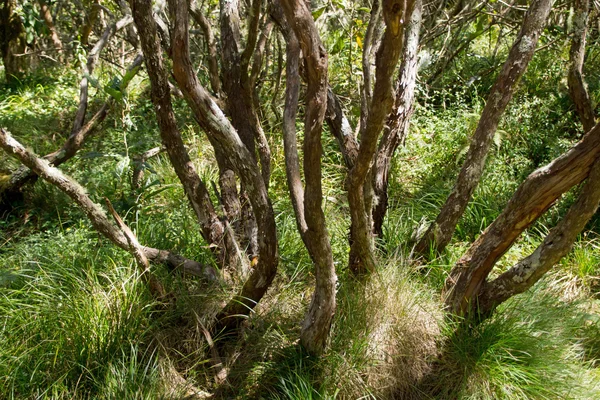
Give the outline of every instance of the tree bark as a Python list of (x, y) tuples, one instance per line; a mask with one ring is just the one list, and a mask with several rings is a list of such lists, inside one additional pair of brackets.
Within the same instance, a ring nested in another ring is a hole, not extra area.
[(507, 59), (491, 91), (468, 150), (465, 161), (462, 167), (453, 190), (443, 206), (438, 216), (418, 242), (415, 250), (419, 254), (426, 256), (432, 247), (437, 252), (443, 251), (452, 238), (458, 222), (469, 202), (480, 180), (484, 170), (486, 158), (502, 115), (512, 97), (517, 82), (523, 74), (534, 53), (538, 39), (545, 25), (553, 0), (534, 0), (525, 16), (521, 29), (510, 51)]
[(59, 36), (58, 35), (55, 27), (50, 9), (48, 5), (45, 0), (39, 0), (40, 10), (40, 15), (44, 21), (49, 32), (53, 44), (55, 48), (59, 53), (62, 52), (63, 46)]
[(17, 4), (15, 0), (1, 0), (0, 17), (0, 51), (5, 69), (5, 78), (7, 84), (11, 84), (23, 76), (27, 69), (28, 60), (23, 55), (26, 49), (26, 43), (24, 27), (20, 17), (16, 12), (16, 8)]
[(87, 46), (89, 38), (96, 22), (99, 16), (101, 8), (98, 0), (94, 0), (85, 18), (85, 21), (81, 28), (81, 33), (80, 40), (83, 46)]
[(583, 125), (585, 133), (595, 126), (595, 118), (593, 105), (591, 99), (587, 90), (583, 75), (583, 67), (585, 52), (588, 19), (589, 15), (589, 0), (574, 0), (575, 13), (573, 19), (572, 41), (570, 51), (570, 60), (568, 76), (568, 85), (570, 97), (575, 105), (576, 111)]
[(241, 269), (238, 264), (244, 262), (238, 258), (237, 244), (216, 213), (204, 182), (199, 177), (183, 143), (181, 135), (177, 125), (172, 107), (167, 75), (163, 64), (162, 51), (156, 23), (153, 18), (151, 5), (150, 1), (134, 0), (132, 6), (133, 15), (140, 37), (141, 44), (151, 85), (152, 97), (162, 140), (170, 160), (189, 200), (200, 224), (203, 237), (215, 255), (218, 265), (224, 268), (230, 268)]
[(214, 95), (218, 98), (222, 98), (221, 87), (221, 82), (219, 73), (217, 44), (209, 22), (195, 2), (195, 0), (190, 2), (190, 13), (195, 22), (199, 25), (202, 30), (208, 54), (208, 64), (209, 78)]
[[(288, 22), (292, 30), (288, 39), (288, 62), (287, 69), (286, 102), (284, 114), (284, 147), (286, 158), (286, 172), (298, 228), (315, 267), (315, 288), (309, 309), (302, 324), (301, 343), (308, 352), (314, 355), (322, 354), (326, 346), (336, 305), (335, 288), (337, 278), (322, 204), (321, 160), (322, 154), (321, 134), (327, 106), (327, 78), (328, 56), (320, 40), (311, 12), (302, 0), (283, 0), (282, 4)], [(300, 175), (296, 141), (295, 118), (298, 101), (299, 83), (299, 56), (301, 48), (307, 72), (307, 81), (304, 141), (304, 172), (307, 190), (303, 191)]]
[[(218, 327), (229, 329), (236, 328), (260, 301), (270, 286), (276, 274), (278, 261), (277, 240), (274, 214), (263, 177), (256, 161), (220, 108), (198, 81), (191, 63), (189, 51), (188, 22), (188, 9), (186, 0), (169, 0), (169, 6), (174, 23), (172, 35), (173, 67), (174, 76), (199, 124), (205, 131), (218, 151), (229, 156), (231, 163), (247, 191), (257, 223), (258, 231), (258, 255), (255, 266), (240, 293), (231, 300), (217, 317), (219, 321)], [(136, 5), (143, 0), (136, 0)]]
[(509, 249), (517, 238), (558, 199), (571, 188), (586, 179), (593, 164), (600, 155), (600, 123), (584, 136), (582, 140), (570, 150), (549, 164), (533, 172), (519, 187), (503, 211), (471, 246), (455, 265), (446, 281), (444, 291), (445, 302), (449, 312), (459, 316), (475, 306), (472, 302), (478, 295), (498, 259)]
[(522, 293), (531, 287), (562, 258), (567, 255), (580, 232), (584, 229), (586, 224), (596, 212), (600, 199), (600, 162), (596, 161), (591, 170), (576, 201), (556, 227), (552, 229), (543, 241), (532, 254), (492, 281), (484, 283), (477, 298), (478, 312), (484, 315), (490, 315), (497, 306), (516, 294)]
[[(392, 108), (393, 102), (393, 74), (403, 47), (404, 37), (404, 27), (407, 7), (406, 0), (384, 0), (382, 4), (382, 13), (386, 26), (385, 32), (376, 56), (376, 81), (366, 124), (361, 128), (360, 147), (356, 161), (349, 174), (348, 181), (348, 194), (351, 218), (349, 266), (352, 272), (358, 275), (374, 271), (376, 266), (372, 246), (372, 227), (369, 222), (371, 211), (369, 206), (369, 216), (366, 211), (364, 190), (366, 179), (373, 162), (379, 135), (383, 128), (385, 120)], [(408, 0), (409, 11), (414, 5), (414, 0)]]
[(373, 224), (373, 233), (378, 236), (382, 235), (383, 222), (388, 208), (388, 190), (389, 174), (393, 155), (400, 144), (404, 144), (412, 116), (414, 112), (414, 96), (417, 76), (419, 39), (422, 17), (422, 0), (415, 0), (415, 5), (412, 14), (408, 16), (408, 23), (405, 35), (405, 44), (403, 50), (398, 83), (396, 90), (394, 106), (389, 116), (381, 139), (379, 143), (374, 166), (373, 186), (375, 201), (372, 212)]
[[(64, 174), (57, 168), (50, 166), (49, 162), (28, 151), (5, 130), (0, 127), (0, 146), (8, 153), (44, 179), (57, 187), (72, 199), (86, 215), (96, 230), (111, 241), (118, 247), (127, 251), (131, 251), (131, 247), (124, 233), (111, 224), (102, 207), (91, 200), (86, 191), (80, 184)], [(164, 262), (174, 269), (180, 268), (185, 272), (211, 280), (217, 280), (218, 275), (212, 267), (203, 265), (170, 252), (142, 246), (143, 253), (146, 258), (156, 262)]]

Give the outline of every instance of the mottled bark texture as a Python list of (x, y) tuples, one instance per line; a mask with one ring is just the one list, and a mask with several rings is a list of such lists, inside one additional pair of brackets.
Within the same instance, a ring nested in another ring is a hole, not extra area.
[(589, 16), (589, 0), (574, 0), (574, 14), (572, 24), (570, 56), (570, 60), (568, 75), (568, 87), (570, 96), (575, 106), (577, 114), (582, 122), (585, 133), (594, 127), (595, 121), (594, 108), (585, 83), (583, 73), (583, 68), (585, 53), (588, 18)]
[(523, 23), (506, 61), (490, 92), (485, 106), (474, 134), (464, 162), (452, 192), (446, 201), (437, 217), (417, 244), (415, 249), (417, 253), (426, 256), (432, 247), (437, 253), (443, 251), (452, 238), (458, 222), (465, 210), (482, 176), (487, 156), (501, 117), (513, 95), (517, 82), (523, 74), (534, 53), (538, 39), (545, 25), (553, 0), (534, 0), (526, 14)]
[(531, 287), (562, 258), (569, 252), (578, 235), (584, 228), (586, 224), (595, 213), (600, 201), (600, 162), (596, 161), (576, 201), (556, 227), (551, 230), (542, 243), (535, 250), (532, 254), (492, 281), (484, 283), (477, 298), (477, 310), (484, 315), (488, 315), (500, 304), (516, 294), (522, 293)]
[(274, 215), (266, 185), (257, 162), (221, 109), (198, 80), (190, 60), (188, 29), (188, 8), (186, 0), (169, 0), (170, 13), (174, 23), (174, 28), (171, 35), (172, 41), (173, 74), (189, 105), (192, 110), (196, 120), (209, 137), (216, 151), (227, 154), (233, 168), (240, 178), (243, 186), (246, 190), (256, 219), (258, 231), (258, 252), (255, 265), (239, 294), (232, 299), (218, 315), (219, 322), (218, 327), (229, 329), (237, 327), (260, 301), (270, 286), (277, 272), (278, 258), (277, 239)]
[(204, 15), (202, 11), (197, 4), (195, 0), (190, 1), (190, 13), (195, 22), (199, 25), (203, 33), (208, 56), (208, 65), (209, 77), (213, 94), (218, 98), (222, 97), (221, 88), (221, 82), (219, 74), (218, 55), (217, 44), (212, 29), (208, 20)]
[[(282, 0), (283, 9), (291, 30), (288, 40), (288, 63), (287, 70), (286, 103), (284, 114), (284, 147), (286, 158), (286, 173), (296, 216), (297, 226), (315, 267), (315, 288), (309, 309), (302, 324), (301, 343), (312, 355), (320, 355), (326, 346), (336, 305), (335, 293), (336, 273), (322, 203), (321, 161), (322, 151), (321, 134), (327, 106), (327, 96), (328, 86), (327, 79), (328, 57), (320, 38), (310, 10), (303, 0)], [(303, 164), (306, 186), (303, 192), (300, 175), (296, 141), (295, 118), (298, 101), (299, 82), (298, 59), (301, 48), (307, 73), (306, 106), (304, 128)]]
[(455, 265), (445, 283), (444, 295), (447, 308), (450, 313), (462, 315), (477, 307), (475, 300), (485, 286), (486, 279), (496, 263), (520, 235), (525, 230), (567, 191), (587, 178), (593, 165), (600, 155), (600, 125), (596, 125), (582, 140), (569, 151), (545, 166), (533, 172), (519, 187), (503, 211), (471, 246)]
[(162, 52), (156, 24), (152, 14), (151, 1), (136, 1), (132, 1), (132, 12), (140, 36), (140, 40), (151, 85), (151, 94), (163, 144), (171, 162), (200, 224), (203, 238), (208, 243), (216, 258), (218, 265), (223, 268), (238, 268), (239, 259), (236, 242), (216, 213), (204, 182), (199, 177), (185, 147), (177, 125), (171, 102), (171, 97), (166, 70), (163, 63)]
[(349, 267), (356, 275), (374, 271), (376, 266), (372, 246), (372, 227), (370, 223), (371, 210), (370, 205), (367, 212), (364, 192), (366, 179), (373, 162), (379, 136), (384, 126), (385, 121), (392, 108), (394, 100), (393, 81), (395, 69), (403, 47), (404, 39), (404, 30), (407, 7), (410, 11), (414, 6), (414, 0), (383, 0), (382, 5), (382, 15), (386, 25), (385, 31), (376, 55), (376, 69), (375, 74), (376, 80), (371, 101), (369, 105), (368, 117), (365, 125), (361, 126), (360, 139), (360, 147), (356, 161), (349, 173), (347, 184), (351, 218)]
[[(48, 161), (44, 160), (27, 150), (4, 129), (0, 127), (0, 146), (10, 155), (17, 159), (44, 179), (58, 188), (73, 200), (86, 215), (96, 230), (108, 239), (118, 247), (127, 251), (132, 251), (132, 247), (123, 231), (114, 226), (109, 220), (101, 206), (93, 202), (89, 197), (85, 188), (77, 182), (64, 174), (58, 169), (50, 165)], [(137, 250), (142, 251), (144, 256), (148, 259), (155, 262), (164, 262), (174, 269), (179, 268), (185, 272), (211, 280), (217, 280), (217, 275), (212, 267), (203, 265), (170, 252), (142, 246), (137, 246)]]
[(13, 0), (0, 0), (0, 52), (4, 66), (6, 83), (10, 84), (24, 75), (27, 69), (28, 59), (24, 55), (26, 48), (25, 30), (20, 17), (16, 12), (17, 1)]
[(419, 39), (422, 17), (422, 0), (415, 0), (415, 5), (411, 14), (407, 16), (408, 22), (405, 32), (405, 42), (403, 50), (398, 83), (396, 90), (394, 106), (387, 120), (382, 137), (379, 143), (374, 166), (373, 180), (374, 202), (372, 211), (373, 227), (373, 233), (378, 236), (382, 235), (383, 224), (388, 206), (388, 189), (389, 175), (392, 158), (399, 145), (404, 144), (414, 110), (415, 89), (417, 76)]

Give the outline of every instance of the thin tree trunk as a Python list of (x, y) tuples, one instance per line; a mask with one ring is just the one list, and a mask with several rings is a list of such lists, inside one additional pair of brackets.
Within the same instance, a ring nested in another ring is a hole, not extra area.
[[(288, 39), (288, 55), (286, 97), (284, 116), (284, 146), (286, 157), (286, 172), (298, 228), (315, 267), (315, 288), (309, 309), (302, 324), (301, 343), (312, 355), (320, 355), (325, 349), (336, 305), (335, 288), (337, 278), (322, 204), (321, 160), (322, 152), (321, 134), (327, 105), (327, 78), (328, 56), (320, 40), (311, 12), (302, 0), (283, 0), (282, 4), (289, 24), (292, 30)], [(306, 191), (302, 190), (296, 141), (295, 118), (298, 101), (299, 83), (299, 56), (301, 48), (307, 71), (307, 82), (304, 142), (304, 172), (306, 183)]]
[[(8, 153), (44, 179), (57, 187), (72, 199), (86, 215), (96, 230), (111, 241), (118, 247), (127, 251), (131, 251), (131, 246), (124, 233), (115, 227), (109, 220), (101, 206), (93, 202), (89, 197), (85, 188), (55, 167), (50, 166), (48, 162), (38, 157), (26, 149), (5, 130), (0, 127), (0, 146)], [(185, 272), (211, 280), (217, 280), (217, 274), (212, 267), (203, 265), (170, 252), (142, 246), (141, 250), (146, 258), (156, 262), (164, 262), (174, 269), (181, 269)]]
[(50, 33), (51, 40), (55, 48), (59, 53), (62, 52), (63, 46), (59, 36), (58, 35), (55, 27), (50, 9), (48, 5), (45, 0), (39, 0), (40, 10), (40, 14), (45, 23), (47, 28)]
[(519, 187), (503, 211), (471, 246), (455, 265), (445, 283), (444, 295), (447, 308), (450, 313), (461, 315), (475, 306), (472, 302), (479, 294), (489, 274), (498, 260), (512, 245), (517, 238), (558, 199), (571, 188), (584, 180), (589, 174), (592, 166), (600, 155), (600, 123), (584, 136), (582, 140), (570, 150), (549, 164), (533, 172)]
[(238, 264), (244, 262), (238, 258), (238, 247), (236, 242), (217, 215), (205, 185), (198, 175), (186, 149), (176, 122), (171, 102), (167, 73), (163, 65), (162, 51), (156, 23), (153, 18), (151, 5), (150, 1), (136, 0), (132, 6), (133, 15), (138, 30), (147, 69), (151, 84), (152, 97), (163, 143), (166, 149), (170, 160), (189, 200), (200, 224), (203, 237), (209, 245), (221, 267), (240, 269)]
[(392, 158), (398, 146), (404, 144), (412, 116), (414, 112), (414, 97), (417, 75), (419, 38), (422, 16), (422, 0), (416, 0), (412, 14), (408, 16), (409, 20), (405, 35), (405, 43), (403, 51), (398, 84), (396, 90), (394, 107), (387, 120), (386, 126), (378, 147), (374, 168), (373, 186), (375, 202), (372, 212), (373, 220), (373, 231), (375, 235), (381, 236), (384, 219), (388, 208), (388, 189), (389, 175)]
[(533, 56), (538, 39), (545, 25), (553, 0), (534, 0), (525, 16), (521, 29), (511, 49), (508, 57), (491, 91), (468, 150), (465, 161), (462, 167), (452, 192), (443, 206), (438, 216), (417, 244), (415, 251), (422, 255), (426, 255), (432, 247), (438, 252), (443, 251), (452, 238), (458, 222), (469, 202), (480, 180), (484, 170), (486, 158), (502, 115), (512, 97), (516, 84), (525, 71), (526, 67)]
[[(369, 222), (371, 211), (366, 212), (364, 190), (367, 176), (372, 165), (377, 146), (378, 137), (384, 126), (384, 122), (392, 108), (394, 99), (392, 79), (404, 43), (404, 20), (406, 16), (407, 5), (405, 0), (384, 0), (382, 4), (382, 13), (386, 28), (376, 58), (376, 82), (366, 124), (361, 130), (361, 142), (359, 152), (355, 163), (349, 174), (348, 181), (348, 194), (351, 218), (349, 267), (356, 274), (360, 274), (375, 271), (375, 262), (372, 245), (372, 228)], [(408, 0), (408, 10), (414, 8), (414, 0)]]
[(572, 37), (570, 52), (570, 62), (568, 76), (568, 85), (570, 97), (575, 105), (576, 111), (582, 122), (585, 133), (594, 127), (595, 123), (594, 109), (588, 92), (585, 83), (583, 75), (583, 67), (585, 52), (588, 19), (589, 15), (589, 0), (574, 0), (575, 14), (573, 18), (573, 29), (571, 33)]
[(208, 64), (209, 78), (214, 95), (218, 98), (222, 98), (221, 87), (221, 82), (219, 74), (218, 59), (217, 53), (218, 53), (216, 41), (209, 22), (194, 0), (190, 2), (190, 13), (195, 22), (199, 25), (203, 32), (208, 54)]
[[(249, 151), (232, 125), (205, 89), (200, 84), (191, 63), (189, 51), (188, 22), (188, 8), (186, 0), (169, 0), (169, 7), (174, 23), (172, 35), (173, 67), (174, 76), (186, 99), (197, 121), (211, 139), (211, 141), (222, 154), (227, 154), (233, 166), (248, 194), (256, 220), (258, 229), (258, 255), (255, 266), (240, 293), (231, 300), (217, 317), (219, 321), (218, 327), (229, 329), (237, 327), (263, 297), (276, 275), (278, 262), (277, 239), (274, 214), (263, 177), (256, 161)], [(137, 0), (136, 5), (142, 1)]]
[(99, 59), (101, 52), (109, 42), (116, 32), (133, 22), (131, 15), (128, 15), (120, 20), (108, 26), (102, 36), (90, 51), (86, 63), (83, 67), (83, 76), (80, 82), (79, 104), (74, 121), (71, 133), (71, 136), (81, 129), (84, 123), (88, 104), (88, 96), (89, 80)]

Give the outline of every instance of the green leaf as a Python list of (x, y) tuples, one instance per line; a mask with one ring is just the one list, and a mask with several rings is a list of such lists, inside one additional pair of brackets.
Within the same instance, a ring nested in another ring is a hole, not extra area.
[(323, 14), (327, 6), (323, 6), (313, 11), (312, 14), (315, 21)]

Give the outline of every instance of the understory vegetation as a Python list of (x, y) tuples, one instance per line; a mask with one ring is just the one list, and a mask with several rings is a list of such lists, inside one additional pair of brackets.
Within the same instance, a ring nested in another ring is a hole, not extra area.
[[(426, 61), (432, 55), (421, 52), (414, 113), (405, 143), (397, 149), (391, 164), (388, 208), (382, 234), (374, 240), (377, 269), (366, 279), (355, 276), (348, 266), (350, 214), (347, 192), (347, 167), (329, 127), (322, 128), (322, 165), (323, 207), (335, 265), (337, 306), (325, 352), (320, 356), (309, 355), (300, 344), (301, 323), (310, 304), (315, 284), (314, 266), (300, 236), (288, 190), (282, 134), (284, 84), (275, 54), (271, 54), (259, 85), (260, 117), (271, 152), (271, 176), (269, 189), (277, 230), (279, 264), (273, 284), (237, 331), (214, 334), (212, 327), (218, 314), (244, 284), (237, 278), (209, 282), (153, 263), (152, 272), (165, 288), (166, 299), (154, 296), (132, 256), (101, 235), (73, 200), (42, 178), (28, 184), (7, 209), (0, 209), (0, 399), (417, 399), (600, 399), (600, 219), (597, 214), (590, 220), (568, 254), (531, 289), (502, 303), (490, 317), (481, 321), (448, 318), (441, 293), (452, 268), (469, 247), (496, 218), (528, 175), (570, 149), (584, 134), (567, 89), (568, 37), (547, 29), (502, 118), (480, 182), (446, 249), (418, 261), (414, 256), (415, 243), (433, 221), (452, 190), (494, 80), (509, 51), (515, 32), (498, 41), (498, 25), (479, 36), (479, 21), (472, 22), (463, 35), (474, 35), (469, 44), (431, 85), (428, 80), (440, 65)], [(130, 183), (142, 152), (162, 145), (150, 91), (152, 86), (145, 69), (132, 78), (126, 92), (76, 155), (59, 169), (79, 182), (96, 204), (109, 200), (143, 246), (171, 250), (191, 260), (218, 268), (209, 243), (203, 238), (193, 211), (165, 150), (142, 162), (143, 177), (138, 188)], [(86, 50), (75, 46), (74, 57), (61, 63), (39, 58), (26, 75), (0, 87), (0, 125), (39, 157), (61, 148), (70, 132), (79, 101), (78, 89)], [(347, 8), (356, 16), (366, 13), (355, 4), (333, 1), (312, 8), (329, 58), (329, 83), (340, 99), (353, 127), (361, 117), (353, 96), (360, 86), (361, 33), (367, 22), (356, 18), (335, 31), (320, 17)], [(185, 146), (214, 203), (219, 205), (219, 170), (213, 148), (182, 97), (171, 97)], [(576, 200), (581, 189), (578, 184), (523, 233), (498, 262), (491, 276), (498, 276), (533, 252)], [(120, 45), (114, 44), (94, 69), (89, 109), (95, 110), (111, 96), (106, 88), (125, 75)], [(595, 105), (600, 102), (600, 47), (595, 36), (587, 50), (585, 70), (588, 89)], [(0, 187), (7, 184), (20, 162), (0, 150)], [(199, 79), (209, 87), (207, 68), (198, 68)], [(296, 121), (299, 143), (304, 141), (304, 123)], [(284, 46), (278, 35), (269, 46)]]

